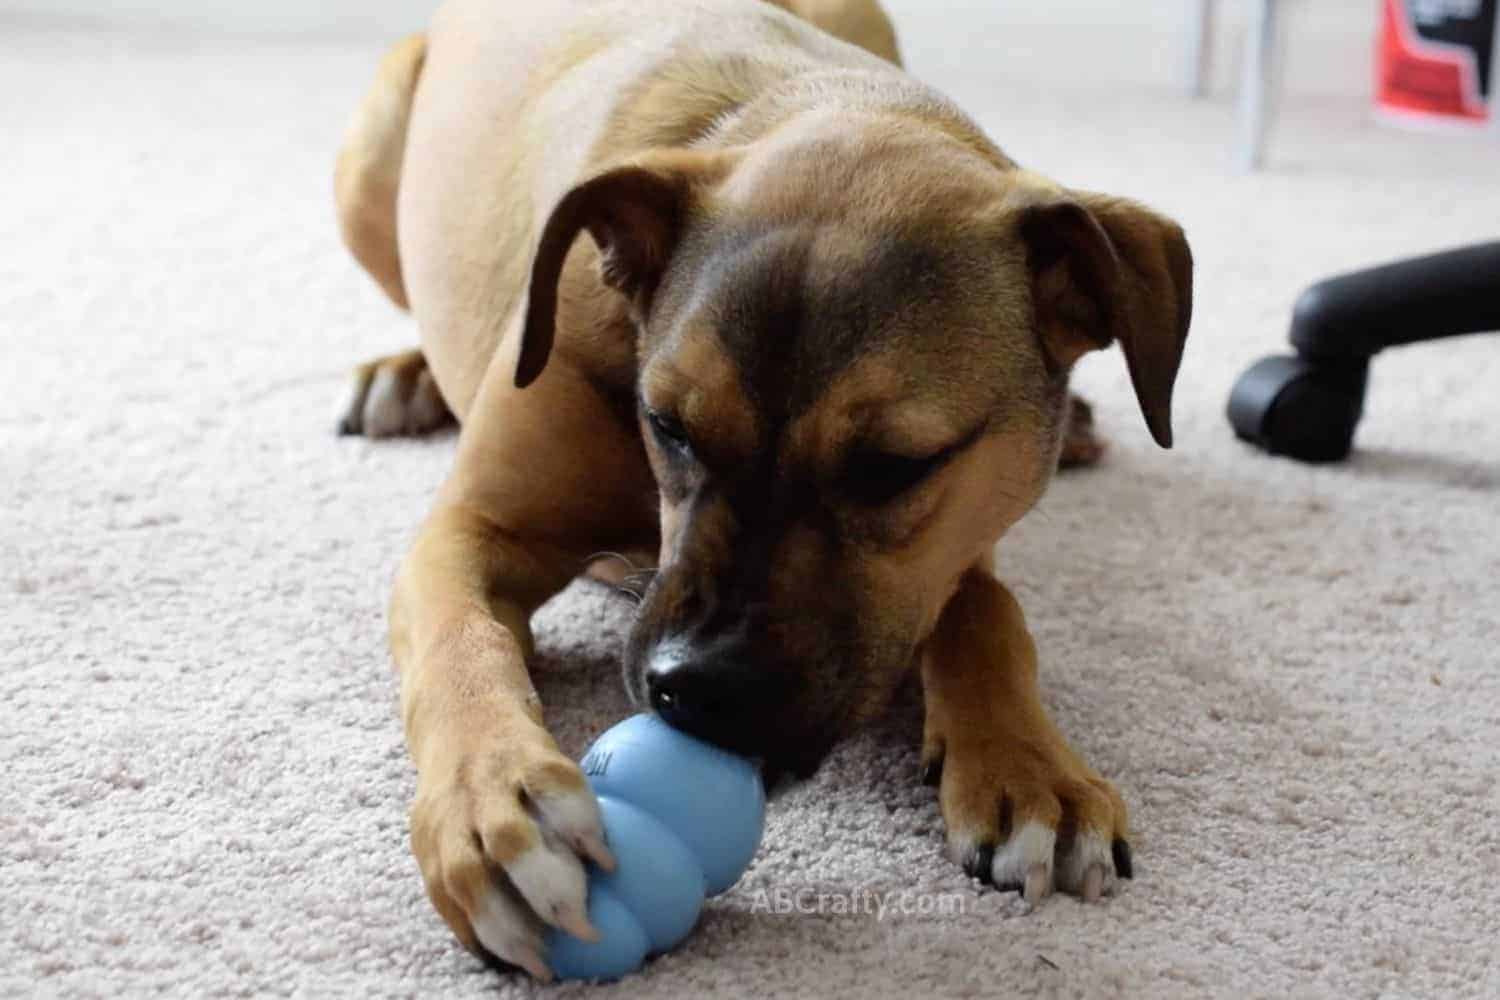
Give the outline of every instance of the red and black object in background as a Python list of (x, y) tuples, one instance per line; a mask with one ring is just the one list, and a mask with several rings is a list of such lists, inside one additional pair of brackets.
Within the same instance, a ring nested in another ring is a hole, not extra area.
[(1377, 102), (1384, 110), (1423, 117), (1480, 123), (1489, 120), (1487, 100), (1491, 92), (1492, 55), (1495, 44), (1498, 0), (1384, 0), (1384, 14), (1378, 55)]

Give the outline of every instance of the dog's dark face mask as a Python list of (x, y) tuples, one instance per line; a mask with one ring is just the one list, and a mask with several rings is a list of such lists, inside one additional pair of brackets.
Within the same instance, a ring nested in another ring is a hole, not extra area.
[(643, 601), (627, 654), (626, 681), (634, 697), (683, 729), (742, 752), (765, 757), (774, 769), (808, 774), (834, 743), (879, 710), (917, 659), (921, 644), (962, 571), (1038, 497), (1051, 469), (1064, 389), (1024, 320), (1006, 330), (1006, 305), (995, 301), (1002, 263), (991, 248), (964, 243), (944, 250), (926, 241), (803, 225), (719, 226), (686, 238), (678, 253), (685, 267), (668, 275), (654, 303), (639, 384), (639, 420), (660, 490), (662, 533), (658, 572)]

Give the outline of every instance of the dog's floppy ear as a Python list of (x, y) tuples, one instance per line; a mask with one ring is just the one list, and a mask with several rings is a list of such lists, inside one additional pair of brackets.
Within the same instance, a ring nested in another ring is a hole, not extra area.
[(1192, 305), (1192, 255), (1179, 225), (1133, 201), (1024, 181), (1009, 195), (1028, 253), (1037, 326), (1050, 361), (1063, 370), (1084, 353), (1118, 341), (1124, 354), (1137, 399), (1152, 436), (1161, 447), (1172, 446), (1171, 397), (1188, 330)]
[(514, 384), (523, 388), (535, 380), (544, 369), (553, 344), (558, 300), (558, 287), (567, 255), (578, 235), (587, 229), (600, 251), (600, 278), (644, 309), (666, 267), (693, 206), (695, 191), (711, 177), (721, 176), (721, 158), (703, 154), (677, 152), (645, 157), (607, 170), (575, 186), (557, 203), (543, 226), (533, 259)]

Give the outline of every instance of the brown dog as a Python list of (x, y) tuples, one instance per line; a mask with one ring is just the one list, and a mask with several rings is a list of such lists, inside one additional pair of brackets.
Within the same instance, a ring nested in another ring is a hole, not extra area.
[(417, 316), (423, 350), (362, 367), (344, 428), (373, 435), (423, 431), (454, 416), (463, 424), (455, 466), (399, 575), (390, 615), (407, 738), (419, 775), (411, 838), (432, 902), (463, 943), (544, 976), (543, 923), (588, 936), (582, 857), (611, 865), (592, 793), (548, 733), (527, 670), (530, 614), (602, 552), (657, 551), (659, 569), (644, 596), (625, 660), (630, 693), (682, 728), (803, 775), (919, 669), (927, 711), (922, 761), (939, 789), (951, 852), (968, 872), (1037, 901), (1055, 887), (1094, 900), (1130, 871), (1125, 804), (1070, 748), (1041, 707), (1034, 649), (1016, 600), (990, 572), (993, 545), (1045, 490), (1068, 424), (1068, 369), (1083, 352), (1119, 342), (1152, 435), (1170, 444), (1170, 398), (1190, 315), (1191, 255), (1178, 226), (1132, 202), (1062, 188), (1017, 167), (948, 102), (898, 69), (891, 25), (872, 0), (741, 0), (449, 0), (429, 30), (392, 51), (353, 125), (337, 170), (341, 221), (353, 252), (394, 300)]

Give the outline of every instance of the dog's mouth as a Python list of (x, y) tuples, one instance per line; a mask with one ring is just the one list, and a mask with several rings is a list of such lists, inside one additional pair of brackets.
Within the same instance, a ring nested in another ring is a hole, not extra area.
[[(786, 790), (812, 777), (819, 768), (833, 747), (833, 740), (811, 740), (798, 736), (784, 735), (769, 746), (766, 741), (758, 740), (748, 742), (731, 738), (725, 733), (688, 733), (730, 753), (750, 760), (758, 766), (767, 798), (774, 798)], [(661, 715), (640, 703), (637, 707)]]
[(767, 799), (775, 798), (789, 789), (813, 777), (830, 754), (836, 742), (831, 738), (809, 736), (804, 733), (795, 734), (778, 729), (785, 734), (770, 744), (751, 752), (738, 751), (732, 748), (725, 748), (750, 758), (759, 766)]

